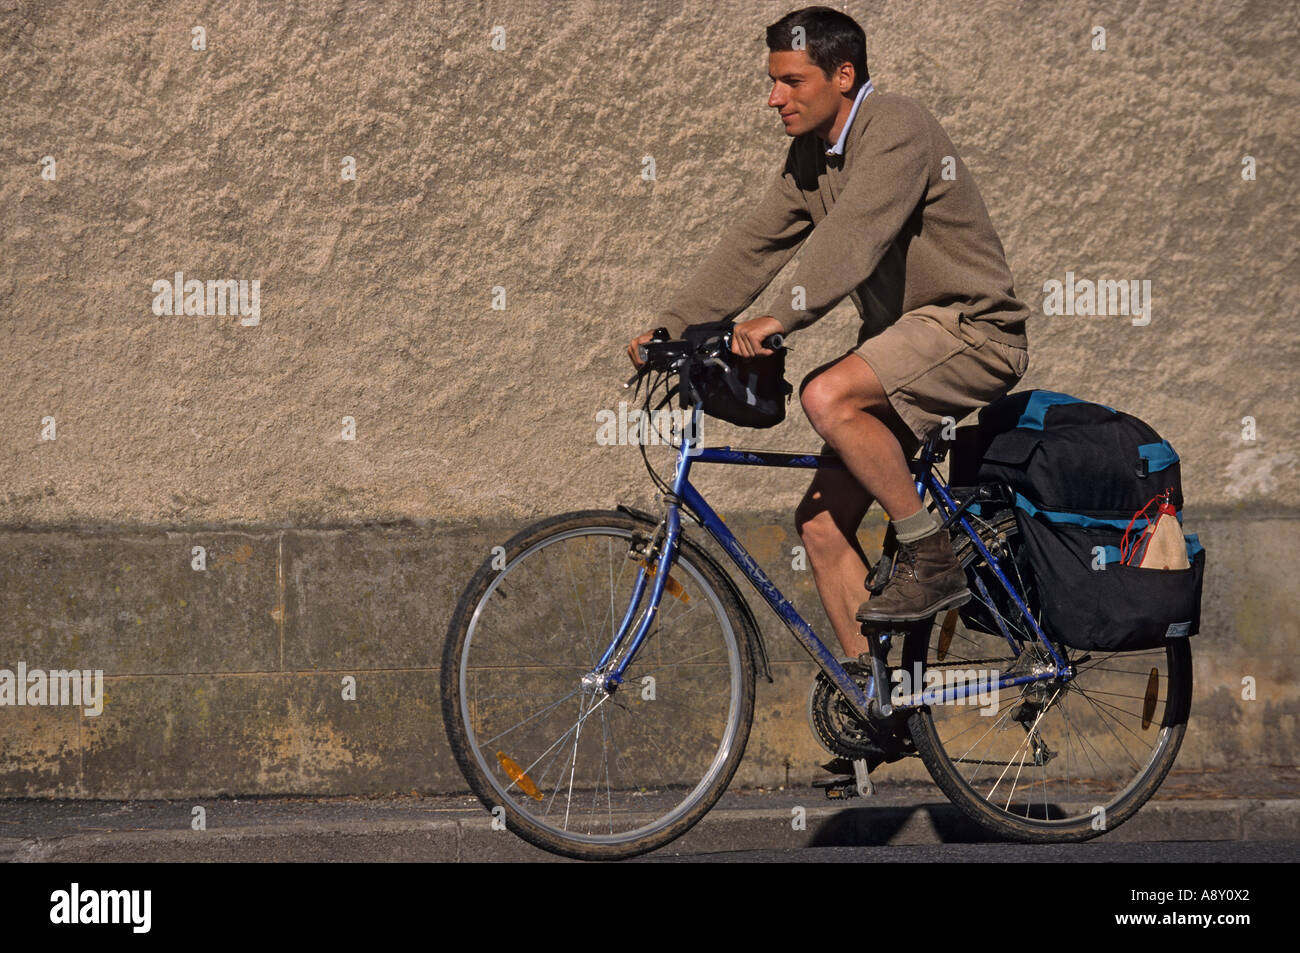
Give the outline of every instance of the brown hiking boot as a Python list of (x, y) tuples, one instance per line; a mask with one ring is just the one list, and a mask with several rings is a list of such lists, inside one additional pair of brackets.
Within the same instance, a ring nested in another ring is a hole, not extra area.
[(971, 594), (967, 587), (965, 574), (957, 561), (948, 531), (939, 530), (911, 543), (899, 543), (896, 569), (881, 591), (859, 607), (856, 616), (857, 621), (874, 623), (912, 621), (928, 618), (943, 609), (962, 605), (970, 599)]

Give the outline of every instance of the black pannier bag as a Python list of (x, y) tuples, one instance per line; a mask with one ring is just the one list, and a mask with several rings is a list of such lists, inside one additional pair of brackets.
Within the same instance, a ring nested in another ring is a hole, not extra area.
[[(1012, 490), (1017, 525), (1041, 623), (1048, 637), (1082, 650), (1131, 651), (1164, 646), (1169, 639), (1189, 637), (1199, 631), (1201, 593), (1206, 554), (1195, 534), (1184, 534), (1189, 566), (1185, 569), (1142, 568), (1121, 562), (1121, 541), (1134, 516), (1166, 490), (1181, 526), (1182, 491), (1179, 458), (1169, 443), (1140, 419), (1102, 405), (1051, 391), (1033, 390), (1010, 394), (980, 411), (978, 427), (960, 427), (950, 457), (950, 483), (956, 487), (999, 482)], [(1147, 523), (1139, 517), (1129, 536), (1136, 537)]]
[[(787, 399), (794, 388), (784, 379), (785, 351), (781, 349), (769, 356), (742, 358), (727, 351), (715, 359), (692, 361), (691, 382), (703, 413), (739, 426), (754, 428), (770, 428), (785, 420)], [(732, 319), (688, 326), (682, 336), (697, 349), (722, 342), (721, 337), (735, 327)]]

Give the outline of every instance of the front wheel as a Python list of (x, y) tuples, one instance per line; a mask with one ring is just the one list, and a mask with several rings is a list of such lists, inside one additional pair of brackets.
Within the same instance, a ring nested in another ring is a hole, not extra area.
[[(618, 859), (650, 851), (683, 834), (706, 813), (727, 787), (742, 758), (753, 715), (755, 663), (742, 612), (727, 581), (695, 545), (682, 539), (656, 618), (620, 686), (611, 692), (583, 684), (623, 623), (643, 561), (631, 550), (642, 549), (655, 528), (621, 512), (586, 511), (552, 518), (522, 531), (479, 569), (459, 601), (446, 639), (442, 669), (443, 714), (449, 742), (469, 785), (486, 807), (503, 811), (506, 828), (547, 851), (582, 859)], [(634, 633), (649, 597), (649, 583), (629, 629)]]
[[(969, 817), (1001, 837), (1026, 842), (1082, 841), (1111, 830), (1132, 816), (1155, 792), (1173, 764), (1185, 731), (1192, 689), (1191, 655), (1186, 637), (1152, 650), (1117, 653), (1057, 648), (1077, 670), (1074, 679), (1033, 681), (959, 702), (916, 708), (907, 722), (918, 751), (938, 786)], [(1002, 674), (1024, 675), (1053, 670), (1055, 665), (969, 538), (963, 535), (955, 547), (974, 596), (970, 602), (910, 631), (904, 644), (904, 670), (928, 688), (960, 684), (993, 685)], [(970, 520), (1032, 612), (1038, 603), (1022, 559), (1015, 516), (1009, 509), (984, 519), (972, 516)], [(997, 624), (1000, 620), (1021, 646), (1017, 656)]]

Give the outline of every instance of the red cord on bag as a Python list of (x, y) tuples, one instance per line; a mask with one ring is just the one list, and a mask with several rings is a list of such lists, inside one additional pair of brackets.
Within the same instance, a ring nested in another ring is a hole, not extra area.
[[(1154, 497), (1139, 511), (1131, 519), (1122, 537), (1120, 549), (1121, 563), (1127, 565), (1136, 565), (1140, 563), (1153, 534), (1145, 531), (1152, 527), (1162, 514), (1176, 515), (1176, 511), (1170, 502), (1173, 488), (1166, 488), (1163, 492)], [(1148, 524), (1139, 531), (1140, 535), (1137, 539), (1130, 540), (1130, 534), (1138, 518), (1145, 518)], [(1146, 516), (1146, 511), (1154, 503), (1160, 503), (1154, 518)]]

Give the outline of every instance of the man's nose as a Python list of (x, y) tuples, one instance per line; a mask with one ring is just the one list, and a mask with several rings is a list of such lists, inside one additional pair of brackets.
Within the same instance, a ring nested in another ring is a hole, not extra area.
[(768, 105), (772, 107), (779, 108), (785, 105), (785, 97), (781, 90), (781, 86), (775, 85), (769, 96)]

